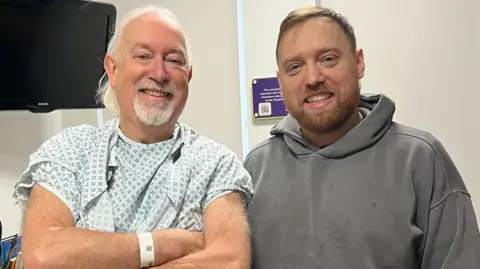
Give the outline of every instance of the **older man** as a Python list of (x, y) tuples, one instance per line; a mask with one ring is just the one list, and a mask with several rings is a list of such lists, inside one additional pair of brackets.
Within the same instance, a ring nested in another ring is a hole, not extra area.
[(277, 44), (278, 77), (286, 106), (290, 114), (271, 130), (272, 137), (258, 145), (247, 157), (245, 165), (253, 177), (255, 194), (249, 208), (253, 238), (253, 269), (305, 269), (322, 268), (362, 269), (385, 268), (408, 269), (467, 269), (480, 268), (480, 235), (470, 195), (460, 175), (446, 150), (436, 138), (426, 132), (392, 122), (395, 106), (392, 100), (384, 95), (361, 95), (359, 81), (364, 75), (364, 56), (362, 50), (357, 48), (353, 29), (344, 17), (334, 11), (318, 7), (305, 7), (291, 12), (281, 23)]
[(131, 11), (119, 26), (104, 61), (106, 76), (100, 88), (104, 104), (119, 115), (100, 128), (84, 125), (67, 129), (48, 140), (31, 156), (29, 166), (15, 187), (14, 196), (24, 211), (23, 251), (26, 269), (113, 268), (137, 269), (142, 267), (177, 268), (250, 268), (249, 230), (244, 208), (252, 195), (251, 178), (233, 153), (224, 146), (200, 135), (177, 120), (186, 103), (192, 71), (184, 32), (173, 14), (165, 9), (149, 6)]

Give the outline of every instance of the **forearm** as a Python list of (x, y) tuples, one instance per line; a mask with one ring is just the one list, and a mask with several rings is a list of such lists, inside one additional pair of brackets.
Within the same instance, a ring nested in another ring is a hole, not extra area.
[(157, 267), (153, 267), (152, 269), (250, 269), (251, 265), (250, 251), (249, 247), (242, 247), (244, 253), (236, 253), (231, 249), (223, 247), (223, 251), (221, 248), (212, 248), (192, 254)]
[(206, 244), (205, 249), (200, 251), (169, 262), (161, 266), (153, 267), (152, 269), (251, 269), (251, 243), (249, 227), (241, 194), (237, 193), (232, 193), (218, 198), (207, 207), (204, 214), (204, 221)]
[(248, 224), (246, 222), (238, 222), (240, 227), (244, 227), (243, 231), (240, 232), (241, 229), (234, 234), (224, 234), (226, 235), (214, 241), (203, 250), (172, 261), (161, 266), (154, 267), (151, 269), (188, 269), (192, 268), (199, 269), (251, 269), (251, 243), (249, 233), (247, 228)]
[[(39, 185), (34, 185), (24, 218), (24, 228), (22, 234), (22, 250), (26, 269), (74, 269), (78, 268), (101, 269), (107, 268), (124, 269), (138, 269), (140, 265), (140, 250), (137, 235), (133, 233), (119, 233), (95, 231), (74, 227), (74, 219), (71, 211), (62, 200), (49, 191)], [(163, 230), (152, 232), (155, 254), (154, 265), (160, 265), (188, 254), (204, 248), (204, 242), (203, 235), (193, 235), (189, 232), (178, 230)]]
[[(108, 268), (123, 269), (136, 269), (140, 268), (140, 250), (137, 235), (133, 233), (113, 233), (94, 231), (83, 229), (70, 227), (48, 232), (34, 238), (24, 237), (23, 250), (25, 259), (26, 269), (75, 269), (79, 268), (100, 269)], [(195, 252), (201, 246), (187, 231), (175, 230), (161, 230), (152, 233), (155, 252), (155, 265), (161, 265), (176, 259), (178, 259), (189, 253)]]
[(127, 234), (100, 232), (77, 228), (70, 227), (56, 230), (51, 230), (33, 238), (29, 238), (29, 234), (25, 234), (24, 238), (23, 249), (26, 269), (75, 269), (79, 268), (100, 269), (108, 268), (125, 269), (138, 269), (140, 264), (138, 242), (136, 235), (131, 233)]

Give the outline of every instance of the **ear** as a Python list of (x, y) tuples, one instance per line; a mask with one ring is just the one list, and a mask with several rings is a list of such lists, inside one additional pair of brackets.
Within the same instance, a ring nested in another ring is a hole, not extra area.
[(114, 89), (116, 84), (116, 75), (115, 77), (116, 66), (113, 57), (110, 55), (106, 55), (104, 59), (104, 68), (107, 74), (111, 88)]
[(191, 66), (189, 67), (188, 76), (188, 81), (189, 83), (193, 75), (193, 66)]
[(359, 79), (362, 79), (364, 76), (365, 69), (364, 54), (362, 49), (358, 49), (356, 53), (357, 71)]

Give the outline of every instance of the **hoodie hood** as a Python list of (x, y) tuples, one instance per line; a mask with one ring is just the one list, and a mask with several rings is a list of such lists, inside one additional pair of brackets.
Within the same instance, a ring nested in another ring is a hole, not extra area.
[(325, 158), (342, 158), (360, 151), (373, 145), (380, 140), (387, 131), (391, 124), (395, 110), (395, 103), (385, 95), (379, 94), (377, 95), (361, 95), (359, 105), (359, 110), (363, 118), (351, 131), (335, 142), (323, 148), (319, 149), (307, 142), (302, 136), (298, 122), (289, 114), (272, 128), (270, 134), (276, 136), (282, 136), (290, 150), (297, 156), (317, 154)]

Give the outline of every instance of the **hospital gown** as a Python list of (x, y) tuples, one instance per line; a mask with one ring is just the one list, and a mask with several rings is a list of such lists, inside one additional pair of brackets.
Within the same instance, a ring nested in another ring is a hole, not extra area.
[(122, 133), (118, 125), (118, 117), (99, 128), (86, 125), (69, 128), (48, 140), (31, 156), (29, 166), (15, 185), (14, 197), (18, 206), (24, 211), (33, 184), (37, 183), (53, 193), (63, 201), (71, 211), (77, 227), (106, 231), (127, 232), (142, 232), (170, 228), (179, 228), (198, 231), (203, 231), (202, 215), (204, 210), (212, 201), (221, 196), (236, 191), (241, 192), (248, 203), (252, 195), (253, 189), (251, 178), (233, 152), (224, 146), (199, 134), (185, 124), (177, 123), (172, 139), (152, 144), (143, 144), (131, 140)]

